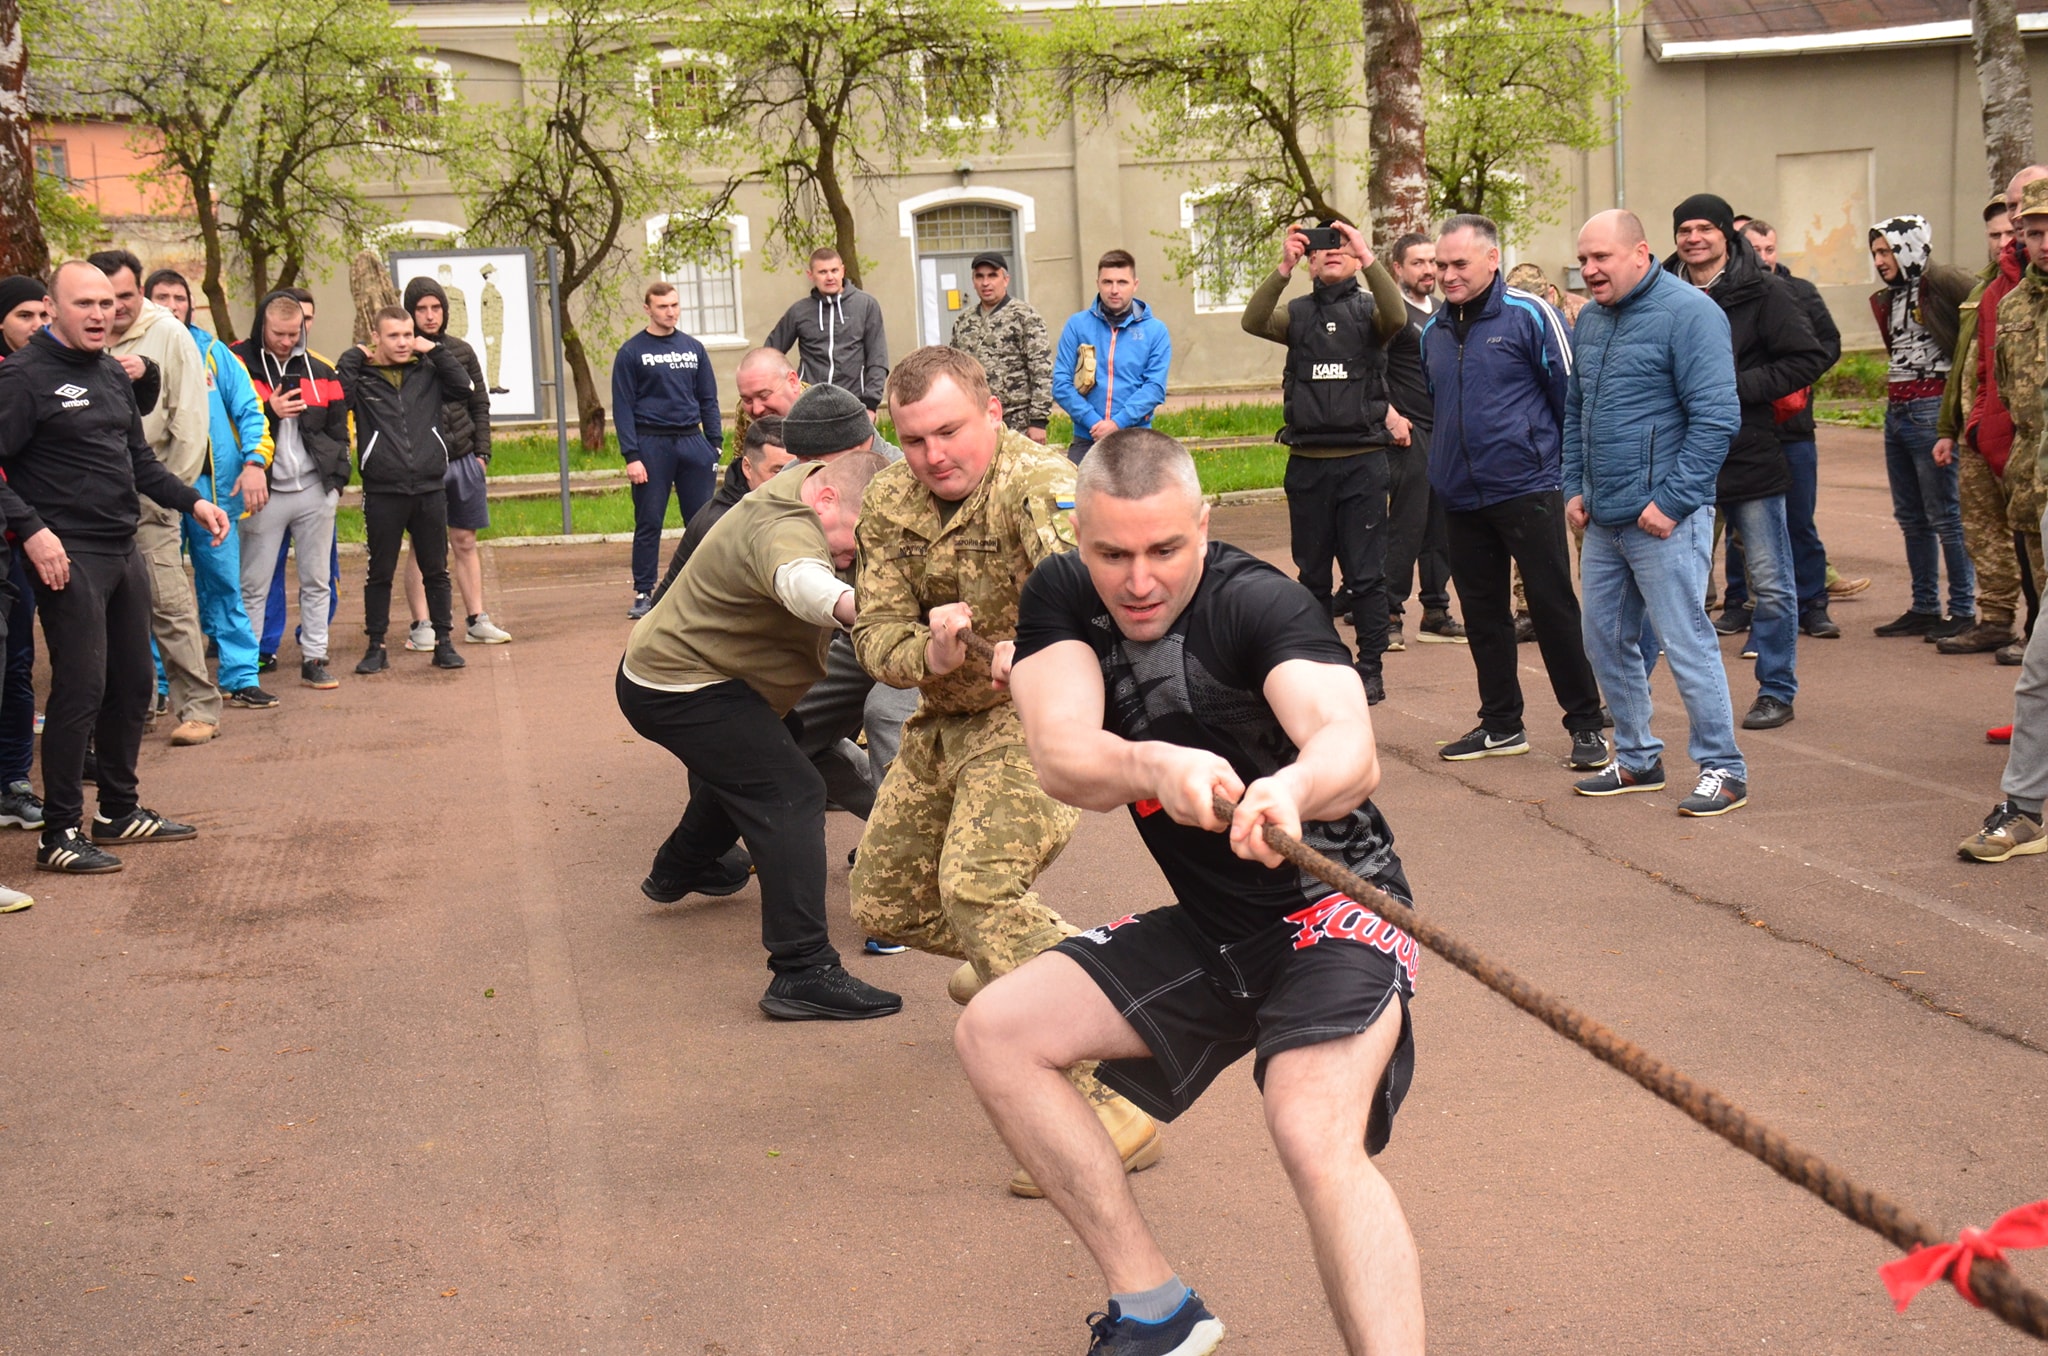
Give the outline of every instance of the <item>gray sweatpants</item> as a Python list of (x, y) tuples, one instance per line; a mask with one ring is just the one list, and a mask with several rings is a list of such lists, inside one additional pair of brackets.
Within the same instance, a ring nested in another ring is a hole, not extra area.
[(329, 573), (338, 494), (316, 481), (299, 489), (273, 493), (262, 510), (240, 523), (242, 594), (254, 636), (264, 635), (266, 605), (282, 541), (289, 532), (299, 583), (300, 617), (299, 647), (305, 659), (325, 661), (328, 656), (329, 603), (332, 585)]
[[(2048, 623), (2037, 624), (2024, 653), (2023, 665), (2014, 692), (2014, 726), (2002, 787), (2006, 797), (2019, 808), (2039, 815), (2048, 796)], [(2048, 512), (2044, 512), (2042, 529), (2048, 536)]]

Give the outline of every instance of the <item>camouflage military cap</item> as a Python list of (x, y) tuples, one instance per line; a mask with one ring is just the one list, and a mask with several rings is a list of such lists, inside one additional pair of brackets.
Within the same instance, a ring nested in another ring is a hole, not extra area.
[(2041, 179), (2027, 184), (2022, 191), (2020, 203), (2020, 216), (2048, 215), (2048, 179)]

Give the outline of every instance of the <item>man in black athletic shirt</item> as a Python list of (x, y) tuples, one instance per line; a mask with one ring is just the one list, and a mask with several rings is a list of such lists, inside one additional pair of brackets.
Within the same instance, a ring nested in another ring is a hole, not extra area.
[[(1075, 521), (1079, 552), (1042, 561), (1024, 588), (1013, 661), (992, 675), (1010, 681), (1040, 782), (1056, 799), (1101, 812), (1125, 805), (1179, 902), (1082, 932), (993, 983), (970, 1005), (955, 1034), (964, 1068), (1000, 1134), (1095, 1256), (1113, 1296), (1094, 1329), (1101, 1356), (1199, 1356), (1221, 1340), (1222, 1326), (1172, 1271), (1142, 1219), (1108, 1137), (1060, 1071), (1081, 1060), (1100, 1059), (1099, 1079), (1158, 1119), (1173, 1120), (1233, 1061), (1254, 1050), (1269, 1130), (1305, 1211), (1329, 1303), (1352, 1356), (1422, 1352), (1423, 1322), (1417, 1256), (1397, 1199), (1368, 1157), (1383, 1148), (1414, 1067), (1407, 1013), (1418, 958), (1414, 941), (1366, 909), (1283, 864), (1262, 839), (1266, 824), (1296, 836), (1406, 902), (1411, 897), (1385, 821), (1368, 799), (1380, 776), (1363, 686), (1323, 607), (1306, 589), (1242, 550), (1207, 540), (1207, 513), (1189, 454), (1164, 434), (1130, 428), (1099, 441), (1079, 472)], [(1213, 794), (1239, 803), (1227, 823), (1210, 808)]]

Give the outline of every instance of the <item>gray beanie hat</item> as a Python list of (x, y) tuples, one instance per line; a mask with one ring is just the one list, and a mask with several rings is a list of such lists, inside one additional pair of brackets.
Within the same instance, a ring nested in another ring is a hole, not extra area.
[(791, 406), (783, 420), (783, 445), (790, 454), (800, 459), (826, 456), (856, 448), (874, 436), (875, 431), (866, 407), (858, 397), (839, 387), (827, 383), (809, 387)]

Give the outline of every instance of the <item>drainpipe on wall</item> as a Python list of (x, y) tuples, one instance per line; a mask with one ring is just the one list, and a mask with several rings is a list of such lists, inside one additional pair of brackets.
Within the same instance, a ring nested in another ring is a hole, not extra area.
[[(1625, 178), (1625, 149), (1623, 107), (1623, 97), (1618, 89), (1612, 101), (1614, 160), (1614, 204), (1617, 209), (1626, 206)], [(1625, 74), (1622, 45), (1623, 39), (1621, 0), (1612, 0), (1610, 21), (1615, 69), (1619, 86)]]

